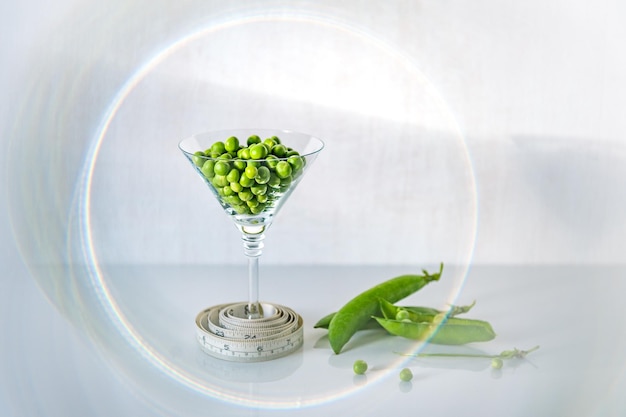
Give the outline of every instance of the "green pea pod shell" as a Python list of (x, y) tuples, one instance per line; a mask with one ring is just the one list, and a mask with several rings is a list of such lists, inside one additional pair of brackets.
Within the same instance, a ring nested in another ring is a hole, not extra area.
[(481, 320), (450, 318), (438, 324), (434, 324), (431, 322), (415, 322), (408, 320), (399, 320), (374, 317), (381, 326), (387, 330), (390, 334), (414, 340), (427, 341), (434, 344), (451, 345), (461, 345), (476, 342), (483, 342), (493, 340), (496, 335), (489, 323)]
[(375, 286), (356, 296), (342, 307), (332, 318), (328, 327), (328, 339), (333, 350), (337, 355), (352, 336), (368, 322), (372, 316), (380, 310), (380, 299), (384, 299), (394, 303), (416, 292), (430, 282), (439, 280), (443, 267), (442, 263), (439, 272), (433, 274), (423, 271), (423, 275), (404, 275), (396, 277)]
[[(440, 313), (445, 313), (445, 311), (429, 307), (419, 306), (401, 306), (400, 308), (415, 313), (419, 315), (430, 315), (434, 316)], [(336, 313), (337, 312), (333, 312), (319, 319), (317, 323), (313, 327), (315, 328), (328, 329), (330, 322)], [(361, 329), (380, 328), (375, 319), (371, 317), (371, 319), (367, 321)], [(382, 315), (386, 317), (382, 311), (378, 311), (373, 315), (377, 316)]]

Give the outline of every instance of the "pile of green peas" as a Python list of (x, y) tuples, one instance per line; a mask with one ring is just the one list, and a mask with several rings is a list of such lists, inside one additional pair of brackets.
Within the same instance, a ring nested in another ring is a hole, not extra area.
[(283, 144), (276, 135), (263, 140), (257, 135), (253, 135), (247, 138), (246, 145), (241, 144), (237, 137), (232, 136), (223, 141), (215, 141), (211, 147), (203, 151), (196, 151), (191, 160), (218, 195), (223, 206), (241, 215), (256, 215), (274, 206), (279, 197), (287, 191), (295, 179), (301, 174), (305, 164), (305, 158), (301, 156), (299, 152)]

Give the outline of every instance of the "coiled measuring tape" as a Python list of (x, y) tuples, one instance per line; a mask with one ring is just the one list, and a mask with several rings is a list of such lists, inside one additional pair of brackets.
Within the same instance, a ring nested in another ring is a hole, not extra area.
[(265, 316), (258, 319), (245, 319), (247, 303), (235, 303), (218, 305), (202, 311), (196, 316), (197, 339), (203, 351), (208, 354), (220, 359), (239, 362), (254, 362), (270, 360), (284, 356), (298, 349), (303, 343), (303, 321), (301, 317), (288, 307), (272, 304), (261, 304)]

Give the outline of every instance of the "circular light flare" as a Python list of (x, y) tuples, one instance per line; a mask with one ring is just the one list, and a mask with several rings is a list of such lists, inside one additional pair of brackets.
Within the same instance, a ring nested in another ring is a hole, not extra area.
[[(122, 105), (135, 88), (153, 69), (181, 47), (202, 37), (225, 29), (257, 22), (287, 21), (325, 26), (358, 38), (383, 50), (401, 62), (429, 93), (447, 119), (446, 123), (453, 131), (462, 144), (464, 158), (469, 171), (472, 197), (471, 208), (473, 221), (471, 229), (471, 241), (466, 260), (467, 265), (472, 258), (476, 227), (477, 210), (475, 182), (471, 160), (461, 130), (440, 94), (433, 85), (415, 65), (411, 59), (397, 49), (364, 30), (325, 15), (306, 13), (293, 14), (281, 10), (273, 12), (266, 12), (215, 23), (180, 39), (167, 46), (144, 64), (129, 78), (116, 95), (105, 113), (85, 162), (79, 192), (80, 232), (82, 252), (85, 259), (91, 284), (108, 318), (122, 336), (143, 358), (166, 375), (185, 386), (210, 397), (238, 405), (258, 408), (277, 409), (304, 408), (336, 400), (359, 391), (363, 387), (358, 385), (346, 391), (327, 393), (309, 398), (287, 399), (261, 399), (235, 392), (226, 391), (223, 387), (211, 386), (205, 381), (178, 368), (147, 342), (123, 314), (104, 278), (105, 274), (98, 260), (91, 228), (91, 185), (98, 156), (108, 129)], [(381, 372), (371, 376), (368, 386), (385, 378), (391, 372)], [(453, 304), (464, 283), (464, 278), (457, 283), (456, 291), (450, 295), (449, 303)], [(412, 349), (413, 353), (419, 352), (426, 343), (417, 341)], [(401, 356), (398, 363), (403, 366), (412, 359)], [(461, 275), (466, 276), (467, 270)]]

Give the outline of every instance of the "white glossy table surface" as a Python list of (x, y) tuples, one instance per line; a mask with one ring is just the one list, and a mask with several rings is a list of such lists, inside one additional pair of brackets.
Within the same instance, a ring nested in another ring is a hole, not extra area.
[[(453, 416), (617, 416), (626, 414), (626, 317), (622, 299), (626, 290), (625, 267), (537, 266), (471, 266), (464, 282), (445, 278), (456, 273), (450, 266), (440, 279), (400, 304), (438, 306), (454, 298), (459, 305), (478, 301), (468, 317), (490, 321), (498, 335), (494, 341), (455, 348), (428, 346), (425, 350), (497, 353), (504, 349), (542, 347), (523, 361), (508, 361), (500, 372), (491, 369), (488, 360), (449, 358), (407, 358), (394, 353), (416, 350), (416, 344), (375, 330), (363, 331), (353, 338), (340, 355), (332, 354), (323, 330), (312, 328), (315, 321), (361, 291), (395, 275), (420, 271), (415, 267), (332, 267), (312, 266), (276, 267), (261, 265), (261, 298), (290, 306), (305, 318), (305, 346), (296, 354), (270, 362), (241, 364), (217, 360), (202, 353), (194, 340), (194, 319), (197, 312), (211, 305), (243, 299), (246, 293), (245, 267), (101, 267), (88, 277), (81, 268), (48, 268), (15, 274), (1, 283), (1, 338), (0, 409), (1, 416), (115, 416), (273, 416), (383, 415), (389, 411), (403, 415)], [(357, 358), (365, 359), (371, 367), (365, 377), (356, 377), (350, 367)], [(402, 367), (410, 367), (415, 376), (411, 383), (401, 383), (397, 374)]]

